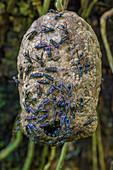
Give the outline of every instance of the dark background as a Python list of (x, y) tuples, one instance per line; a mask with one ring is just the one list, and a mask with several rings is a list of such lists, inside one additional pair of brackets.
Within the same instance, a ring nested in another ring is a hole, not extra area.
[[(8, 83), (12, 78), (12, 76), (17, 74), (16, 63), (20, 44), (23, 36), (33, 21), (39, 17), (36, 7), (32, 5), (33, 0), (1, 0), (0, 3), (0, 151), (7, 146), (11, 140), (13, 127), (15, 120), (17, 116), (20, 111), (18, 88), (14, 83)], [(103, 0), (97, 2), (93, 7), (89, 16), (86, 20), (90, 23), (94, 30), (99, 40), (102, 53), (102, 69), (104, 81), (102, 84), (101, 89), (102, 89), (100, 94), (98, 107), (97, 109), (100, 121), (100, 129), (102, 141), (100, 145), (103, 147), (104, 154), (104, 158), (106, 170), (109, 170), (111, 162), (113, 159), (113, 76), (111, 72), (107, 58), (106, 52), (103, 44), (101, 35), (100, 30), (100, 18), (103, 13), (107, 11), (113, 7), (113, 0)], [(90, 137), (85, 139), (81, 139), (73, 143), (70, 150), (70, 155), (72, 155), (72, 151), (76, 151), (76, 153), (65, 161), (63, 169), (67, 167), (71, 170), (92, 170), (92, 137)], [(0, 163), (0, 170), (21, 170), (23, 166), (26, 156), (28, 147), (28, 139), (23, 134), (23, 139), (21, 143), (15, 151), (14, 151)], [(36, 144), (35, 149), (34, 158), (31, 167), (32, 170), (36, 170), (39, 166), (41, 161), (41, 152), (44, 146)], [(113, 55), (113, 16), (107, 18), (107, 36), (110, 47)], [(73, 11), (84, 17), (83, 9), (81, 9), (81, 0), (70, 0), (68, 7), (68, 10)], [(51, 169), (55, 169), (55, 167), (59, 158), (62, 146), (57, 148), (57, 152), (53, 163)], [(99, 163), (99, 152), (97, 147), (98, 170), (102, 170), (102, 169)], [(54, 9), (54, 1), (52, 0), (51, 1), (49, 9)], [(85, 0), (88, 1), (88, 6), (93, 1), (91, 0)], [(48, 162), (49, 153), (46, 159)]]

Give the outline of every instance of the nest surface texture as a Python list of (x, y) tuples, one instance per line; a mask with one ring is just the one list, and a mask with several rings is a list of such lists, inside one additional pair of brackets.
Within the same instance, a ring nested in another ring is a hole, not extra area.
[(62, 144), (69, 141), (73, 141), (79, 138), (89, 137), (96, 130), (97, 124), (97, 118), (96, 109), (100, 90), (101, 78), (101, 54), (99, 44), (96, 36), (90, 25), (86, 23), (86, 21), (73, 12), (68, 11), (60, 12), (50, 11), (50, 12), (33, 22), (33, 23), (24, 36), (21, 45), (18, 57), (17, 65), (18, 69), (19, 90), (20, 98), (20, 102), (22, 110), (20, 118), (21, 129), (26, 136), (37, 143), (47, 144), (53, 146)]

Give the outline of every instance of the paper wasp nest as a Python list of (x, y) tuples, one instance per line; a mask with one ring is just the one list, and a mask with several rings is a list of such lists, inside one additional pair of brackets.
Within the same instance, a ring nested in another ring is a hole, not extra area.
[(90, 136), (96, 130), (97, 124), (97, 119), (96, 110), (100, 88), (101, 80), (101, 54), (99, 44), (96, 35), (90, 26), (80, 17), (76, 13), (67, 11), (61, 12), (50, 10), (47, 14), (41, 17), (33, 23), (23, 38), (18, 57), (18, 76), (19, 84), (20, 102), (22, 110), (20, 117), (20, 121), (21, 129), (26, 136), (35, 142), (51, 145), (51, 146), (63, 144), (64, 142), (76, 140), (76, 139)]

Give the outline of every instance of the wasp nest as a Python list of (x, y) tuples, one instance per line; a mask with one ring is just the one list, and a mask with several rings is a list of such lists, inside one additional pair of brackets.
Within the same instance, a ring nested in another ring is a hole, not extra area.
[(50, 10), (47, 14), (41, 17), (33, 23), (23, 38), (18, 57), (18, 76), (19, 84), (20, 102), (22, 110), (20, 117), (20, 121), (21, 129), (25, 135), (32, 140), (37, 143), (37, 142), (51, 145), (51, 146), (63, 144), (64, 142), (77, 140), (76, 139), (90, 136), (96, 129), (97, 125), (97, 117), (96, 110), (100, 88), (101, 80), (101, 54), (99, 44), (96, 35), (90, 26), (80, 17), (76, 13), (67, 11), (61, 12)]

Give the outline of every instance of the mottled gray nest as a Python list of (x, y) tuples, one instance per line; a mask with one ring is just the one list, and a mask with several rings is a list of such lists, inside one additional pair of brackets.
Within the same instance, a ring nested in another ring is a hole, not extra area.
[(79, 138), (89, 137), (96, 129), (97, 125), (97, 118), (96, 109), (100, 90), (101, 78), (101, 54), (99, 44), (96, 35), (90, 26), (80, 17), (76, 13), (67, 11), (62, 12), (52, 11), (41, 17), (34, 22), (33, 23), (23, 38), (19, 52), (17, 65), (18, 67), (19, 92), (20, 96), (20, 102), (22, 110), (20, 117), (21, 130), (28, 137), (35, 142), (39, 142), (44, 144), (48, 144), (52, 146), (56, 145), (56, 146), (68, 141), (73, 141)]

